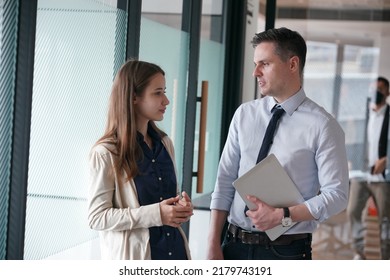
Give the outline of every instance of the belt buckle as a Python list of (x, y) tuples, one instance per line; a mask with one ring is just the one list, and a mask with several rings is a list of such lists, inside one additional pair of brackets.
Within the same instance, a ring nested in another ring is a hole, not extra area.
[(233, 224), (229, 224), (228, 230), (232, 235), (233, 239), (236, 239), (239, 233), (239, 229), (235, 226)]
[(244, 244), (253, 244), (253, 237), (255, 236), (252, 236), (253, 232), (251, 231), (246, 230), (242, 229), (241, 232), (241, 242)]

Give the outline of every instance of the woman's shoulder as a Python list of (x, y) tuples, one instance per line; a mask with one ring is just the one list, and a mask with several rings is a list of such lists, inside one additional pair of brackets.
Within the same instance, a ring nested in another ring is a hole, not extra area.
[(108, 155), (109, 155), (115, 152), (116, 148), (113, 142), (109, 141), (106, 141), (102, 142), (97, 142), (91, 149), (91, 154), (97, 154), (101, 156)]
[(167, 135), (164, 136), (160, 139), (164, 142), (169, 143), (173, 143), (171, 138)]
[(173, 154), (174, 150), (174, 147), (173, 142), (169, 136), (165, 135), (166, 136), (163, 136), (161, 140), (163, 144), (168, 151), (169, 153)]

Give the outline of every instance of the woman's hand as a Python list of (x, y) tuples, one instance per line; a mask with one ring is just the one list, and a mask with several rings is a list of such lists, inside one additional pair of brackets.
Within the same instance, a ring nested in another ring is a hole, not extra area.
[(179, 195), (175, 197), (164, 200), (160, 203), (160, 209), (161, 217), (163, 225), (166, 225), (174, 227), (178, 227), (183, 223), (188, 221), (193, 214), (193, 209), (192, 205), (191, 200), (187, 194), (184, 192), (182, 193), (183, 197), (182, 196), (181, 200)]
[(193, 210), (193, 204), (192, 206), (191, 200), (187, 193), (184, 191), (181, 193), (182, 197), (179, 201), (178, 203), (183, 206), (185, 207), (186, 206), (191, 207)]

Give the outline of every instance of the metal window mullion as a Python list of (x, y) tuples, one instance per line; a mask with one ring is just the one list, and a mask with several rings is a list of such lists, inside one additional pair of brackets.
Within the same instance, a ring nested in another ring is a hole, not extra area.
[(126, 59), (135, 58), (139, 58), (140, 30), (141, 21), (142, 7), (142, 0), (128, 0), (127, 7), (128, 14), (127, 29), (126, 55)]
[(9, 198), (11, 163), (12, 139), (13, 111), (14, 97), (15, 75), (16, 43), (17, 37), (16, 33), (17, 29), (17, 19), (19, 2), (15, 1), (6, 1), (0, 9), (0, 21), (1, 26), (0, 31), (0, 49), (0, 108), (1, 106), (0, 115), (0, 216), (0, 260), (6, 259), (9, 207)]
[(10, 192), (9, 212), (7, 242), (7, 259), (23, 259), (25, 230), (26, 204), (28, 172), (31, 114), (31, 107), (33, 87), (34, 54), (35, 44), (36, 23), (37, 7), (37, 0), (20, 0), (19, 7), (17, 48), (16, 71), (15, 97), (14, 106), (14, 116), (12, 146)]
[[(192, 191), (193, 165), (193, 157), (195, 133), (197, 98), (197, 92), (200, 46), (200, 34), (202, 10), (202, 1), (196, 0), (183, 0), (182, 29), (189, 34), (189, 52), (187, 94), (185, 120), (184, 144), (183, 155), (183, 171), (182, 190), (191, 195)], [(188, 237), (189, 232), (189, 224), (187, 223), (183, 225), (183, 229)]]
[(266, 3), (266, 17), (265, 30), (271, 29), (275, 27), (276, 11), (276, 1), (278, 0), (267, 0)]
[(225, 29), (224, 43), (225, 45), (225, 52), (223, 90), (222, 113), (220, 147), (220, 152), (221, 154), (228, 134), (228, 132), (231, 120), (237, 107), (239, 106), (240, 102), (243, 83), (243, 72), (244, 62), (246, 19), (247, 6), (247, 1), (226, 0), (226, 6), (224, 7)]

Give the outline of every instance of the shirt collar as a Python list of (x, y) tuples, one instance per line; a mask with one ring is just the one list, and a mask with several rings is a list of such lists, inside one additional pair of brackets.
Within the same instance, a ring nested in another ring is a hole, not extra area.
[(372, 110), (374, 112), (379, 115), (384, 114), (386, 110), (387, 106), (387, 104), (385, 104), (385, 105), (380, 108), (380, 109), (376, 111)]
[[(306, 98), (306, 95), (302, 87), (298, 92), (280, 104), (287, 114), (291, 116), (294, 112), (299, 106)], [(276, 104), (278, 104), (274, 98), (270, 98), (270, 101), (267, 106), (269, 111), (270, 112)]]
[[(161, 139), (160, 135), (156, 132), (150, 124), (151, 123), (148, 123), (148, 127), (147, 132), (149, 134), (153, 141), (160, 141)], [(137, 132), (137, 141), (140, 142), (144, 141), (144, 136), (138, 130)]]

